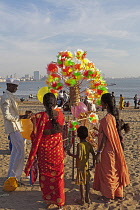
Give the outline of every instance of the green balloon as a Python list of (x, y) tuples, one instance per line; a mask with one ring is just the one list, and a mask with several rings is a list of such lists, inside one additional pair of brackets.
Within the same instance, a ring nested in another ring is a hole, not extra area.
[(57, 61), (57, 63), (60, 64), (62, 64), (62, 60), (61, 62), (58, 58)]
[(97, 99), (96, 102), (97, 105), (101, 105), (101, 99)]

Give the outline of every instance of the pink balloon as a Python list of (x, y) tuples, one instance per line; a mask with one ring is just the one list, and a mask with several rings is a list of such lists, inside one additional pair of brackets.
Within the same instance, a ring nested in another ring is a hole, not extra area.
[(83, 113), (88, 111), (87, 107), (83, 102), (79, 102), (78, 105), (71, 108), (72, 115), (77, 118), (79, 117), (80, 113)]

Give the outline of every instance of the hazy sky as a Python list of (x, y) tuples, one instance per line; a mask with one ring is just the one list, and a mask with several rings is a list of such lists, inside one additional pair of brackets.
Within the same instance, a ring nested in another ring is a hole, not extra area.
[(98, 67), (106, 77), (121, 77), (140, 76), (140, 0), (0, 0), (0, 76), (5, 76), (17, 73), (18, 78), (27, 74), (33, 75), (33, 71), (39, 70), (42, 75), (46, 75), (46, 65), (52, 61), (56, 61), (56, 56), (59, 51), (69, 50), (73, 52), (79, 49), (87, 50), (87, 58), (95, 63), (96, 67)]

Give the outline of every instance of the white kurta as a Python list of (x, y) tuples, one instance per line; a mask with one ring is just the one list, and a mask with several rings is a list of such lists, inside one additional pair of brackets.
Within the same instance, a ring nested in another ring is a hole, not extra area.
[(16, 104), (15, 98), (13, 94), (7, 90), (6, 90), (2, 97), (1, 98), (1, 109), (3, 114), (4, 120), (5, 129), (5, 133), (10, 135), (10, 139), (12, 144), (12, 148), (9, 167), (8, 173), (8, 177), (16, 177), (19, 181), (23, 170), (24, 162), (24, 140), (20, 132), (22, 131), (21, 124), (19, 118), (17, 103)]

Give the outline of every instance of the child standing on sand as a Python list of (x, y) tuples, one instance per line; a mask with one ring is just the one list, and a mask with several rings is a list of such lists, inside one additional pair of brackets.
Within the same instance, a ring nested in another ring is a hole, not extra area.
[(90, 187), (89, 180), (90, 182), (89, 159), (89, 154), (91, 153), (93, 157), (93, 167), (94, 165), (94, 160), (95, 154), (92, 146), (88, 141), (87, 143), (86, 139), (88, 136), (88, 129), (84, 126), (80, 126), (77, 130), (77, 135), (80, 139), (80, 143), (77, 144), (77, 154), (75, 155), (71, 154), (69, 149), (68, 151), (68, 155), (73, 157), (76, 158), (77, 175), (76, 180), (76, 184), (81, 186), (80, 187), (81, 199), (78, 200), (77, 198), (76, 203), (77, 201), (80, 205), (84, 205), (86, 201), (86, 203), (90, 203), (89, 193)]

